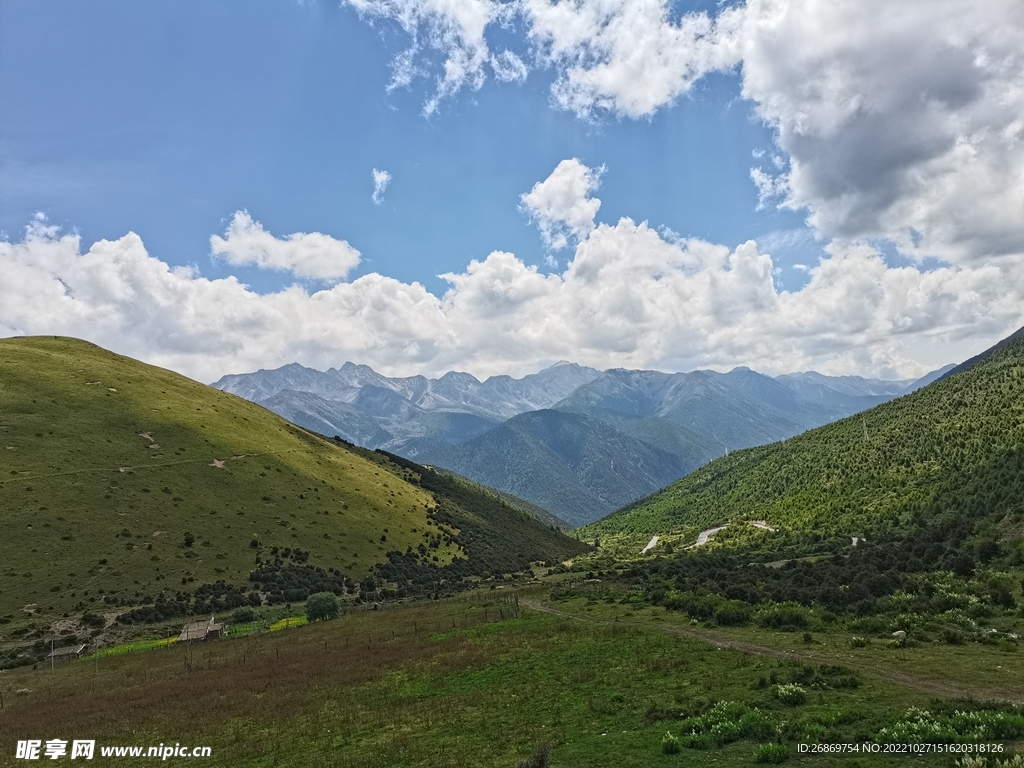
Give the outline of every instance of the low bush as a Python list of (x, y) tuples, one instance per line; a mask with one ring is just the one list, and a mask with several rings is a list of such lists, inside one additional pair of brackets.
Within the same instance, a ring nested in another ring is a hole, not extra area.
[(677, 754), (680, 750), (680, 740), (670, 732), (666, 732), (666, 733), (662, 740), (662, 752), (665, 754)]
[(992, 710), (968, 711), (955, 710), (951, 713), (935, 713), (910, 707), (902, 720), (880, 731), (877, 737), (878, 742), (921, 743), (939, 743), (1005, 741), (1024, 737), (1024, 713), (1015, 708), (1006, 711)]
[(789, 755), (788, 749), (783, 744), (766, 744), (759, 747), (754, 753), (753, 759), (755, 763), (778, 764), (788, 759)]
[(794, 684), (782, 684), (774, 686), (772, 693), (780, 702), (787, 706), (796, 706), (804, 704), (807, 700), (807, 695), (805, 689), (798, 685)]
[(743, 739), (761, 739), (774, 737), (777, 733), (777, 729), (768, 717), (757, 708), (749, 708), (742, 703), (730, 702), (720, 702), (703, 714), (683, 720), (680, 726), (682, 746), (695, 749), (703, 749), (727, 744)]
[(807, 629), (810, 625), (809, 610), (797, 604), (771, 604), (763, 607), (756, 612), (756, 622), (762, 627), (776, 629), (783, 631), (795, 631)]

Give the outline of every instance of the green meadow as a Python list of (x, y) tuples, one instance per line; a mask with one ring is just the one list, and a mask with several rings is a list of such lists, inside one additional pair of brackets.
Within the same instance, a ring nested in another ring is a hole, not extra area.
[[(861, 667), (865, 655), (824, 653), (777, 658), (763, 652), (719, 646), (712, 638), (675, 633), (665, 611), (579, 596), (552, 602), (544, 587), (512, 595), (481, 589), (460, 597), (349, 614), (334, 620), (265, 634), (72, 662), (54, 669), (9, 669), (0, 679), (5, 708), (0, 719), (1, 763), (11, 757), (14, 738), (95, 738), (99, 744), (183, 744), (211, 746), (216, 765), (279, 766), (515, 766), (549, 743), (551, 766), (615, 766), (752, 765), (765, 744), (778, 744), (791, 764), (856, 766), (901, 765), (907, 757), (799, 755), (797, 743), (871, 743), (904, 720), (910, 706), (943, 718), (957, 709), (918, 685), (918, 677), (936, 672), (927, 661), (918, 667), (903, 654), (876, 654), (870, 671)], [(968, 679), (991, 658), (958, 656), (956, 678)], [(918, 765), (954, 765), (949, 755), (914, 757)], [(667, 755), (662, 747), (667, 733), (681, 740), (680, 752)], [(1000, 691), (1020, 693), (1018, 673)], [(804, 693), (791, 701), (785, 697), (796, 688)], [(544, 612), (549, 606), (567, 615)]]

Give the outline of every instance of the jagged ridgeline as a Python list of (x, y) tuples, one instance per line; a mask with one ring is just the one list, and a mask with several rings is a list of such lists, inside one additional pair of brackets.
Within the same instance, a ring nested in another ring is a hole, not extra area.
[(472, 485), (458, 486), (457, 499), (443, 483), (420, 482), (420, 466), (398, 466), (388, 458), (316, 436), (245, 400), (78, 340), (49, 337), (0, 339), (0, 600), (0, 619), (25, 609), (43, 614), (122, 612), (161, 601), (167, 610), (229, 607), (242, 601), (298, 599), (324, 588), (353, 591), (398, 552), (407, 569), (447, 582), (461, 576), (521, 569), (531, 560), (559, 561), (582, 550), (579, 543)]
[(767, 535), (743, 521), (764, 520), (785, 534), (810, 537), (894, 535), (938, 521), (969, 520), (986, 528), (984, 535), (994, 541), (1018, 541), (1024, 533), (1024, 337), (1020, 331), (972, 363), (922, 389), (865, 412), (778, 443), (736, 452), (715, 461), (673, 484), (577, 532), (583, 539), (617, 534), (637, 538), (675, 533), (688, 537), (705, 528), (731, 522), (722, 539)]

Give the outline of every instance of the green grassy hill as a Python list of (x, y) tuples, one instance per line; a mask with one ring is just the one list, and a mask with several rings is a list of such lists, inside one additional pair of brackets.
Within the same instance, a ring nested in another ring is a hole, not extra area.
[[(866, 412), (771, 445), (736, 452), (708, 464), (679, 481), (578, 532), (583, 539), (617, 535), (638, 540), (654, 535), (678, 534), (685, 540), (701, 529), (729, 522), (764, 520), (781, 531), (824, 538), (899, 534), (941, 516), (985, 522), (976, 533), (996, 541), (1021, 539), (1024, 531), (1024, 340), (1019, 333), (972, 366), (920, 390)], [(753, 527), (735, 525), (721, 537), (725, 539), (738, 534), (765, 535)]]
[(116, 613), (161, 599), (222, 607), (254, 585), (247, 580), (257, 565), (262, 566), (261, 597), (289, 598), (303, 587), (273, 581), (282, 568), (315, 580), (318, 584), (351, 589), (394, 552), (410, 554), (422, 567), (438, 569), (455, 560), (466, 573), (493, 567), (475, 557), (460, 528), (439, 518), (490, 521), (481, 536), (510, 536), (500, 526), (513, 526), (524, 543), (515, 560), (568, 558), (581, 546), (517, 510), (514, 515), (495, 497), (466, 490), (476, 507), (467, 513), (466, 503), (402, 478), (408, 471), (386, 458), (318, 437), (249, 402), (164, 370), (67, 338), (33, 337), (0, 340), (0, 522), (0, 620), (24, 618), (25, 614)]

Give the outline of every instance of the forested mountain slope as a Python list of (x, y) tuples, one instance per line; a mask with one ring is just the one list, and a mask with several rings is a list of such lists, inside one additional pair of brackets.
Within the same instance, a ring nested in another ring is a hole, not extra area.
[(779, 530), (820, 535), (869, 536), (909, 528), (945, 513), (972, 518), (993, 515), (999, 520), (992, 536), (1021, 535), (1020, 512), (1024, 512), (1024, 335), (1019, 333), (965, 370), (861, 414), (770, 445), (735, 452), (714, 461), (664, 489), (634, 503), (579, 532), (582, 537), (623, 533), (640, 539), (654, 534), (685, 533), (723, 523), (762, 519)]
[(602, 421), (579, 414), (542, 409), (517, 416), (473, 441), (427, 453), (423, 460), (528, 500), (550, 511), (573, 525), (581, 525), (613, 510), (651, 488), (671, 481), (698, 465), (685, 466), (678, 457), (616, 429)]

